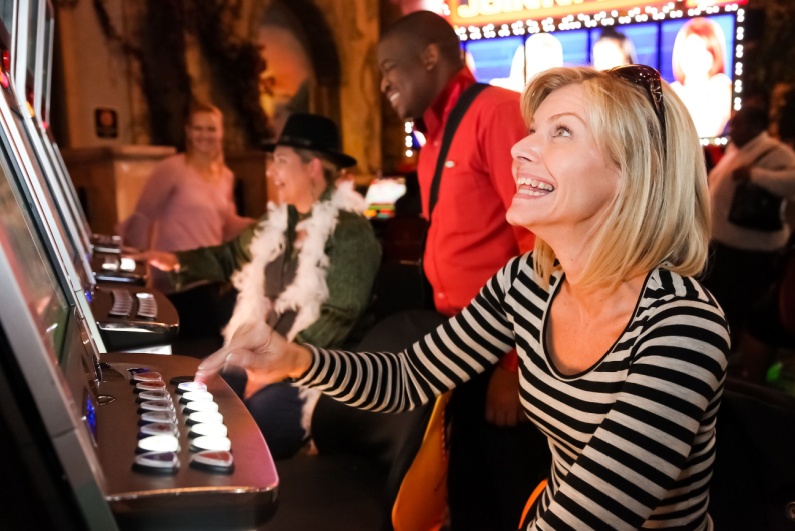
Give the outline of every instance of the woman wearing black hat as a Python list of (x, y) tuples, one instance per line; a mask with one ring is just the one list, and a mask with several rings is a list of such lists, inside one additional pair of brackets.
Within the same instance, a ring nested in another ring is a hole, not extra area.
[[(201, 280), (232, 280), (239, 292), (233, 316), (223, 332), (227, 338), (241, 326), (263, 320), (291, 340), (333, 347), (340, 347), (369, 301), (370, 291), (380, 260), (380, 249), (370, 225), (361, 215), (365, 205), (362, 197), (354, 191), (350, 182), (336, 183), (340, 169), (354, 165), (356, 160), (341, 152), (337, 127), (331, 120), (318, 115), (294, 114), (288, 120), (277, 143), (262, 146), (274, 156), (267, 173), (279, 192), (279, 204), (270, 203), (265, 215), (236, 238), (221, 245), (176, 253), (148, 252), (145, 257), (153, 266), (170, 272), (177, 289)], [(244, 398), (263, 432), (275, 458), (285, 458), (295, 453), (307, 439), (309, 422), (318, 393), (301, 391), (287, 383), (267, 381), (255, 371), (249, 371)]]

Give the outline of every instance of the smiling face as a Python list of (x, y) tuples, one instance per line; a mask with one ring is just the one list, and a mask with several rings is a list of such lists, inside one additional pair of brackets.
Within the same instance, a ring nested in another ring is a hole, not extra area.
[(553, 92), (538, 106), (529, 127), (529, 134), (512, 147), (514, 178), (517, 184), (517, 192), (507, 213), (508, 223), (526, 227), (548, 242), (558, 228), (585, 238), (589, 236), (618, 192), (620, 185), (620, 171), (598, 146), (589, 120), (583, 88), (579, 85), (569, 85)]
[(710, 51), (704, 38), (696, 34), (691, 34), (684, 40), (680, 65), (682, 71), (686, 82), (690, 82), (709, 78), (715, 59)]
[(188, 146), (191, 153), (204, 155), (210, 157), (214, 157), (221, 153), (223, 136), (223, 130), (222, 119), (220, 115), (212, 112), (196, 112), (191, 117), (185, 129)]
[(298, 211), (304, 213), (309, 212), (316, 198), (313, 191), (319, 194), (323, 187), (322, 170), (319, 176), (317, 170), (314, 166), (320, 167), (319, 159), (314, 159), (305, 163), (292, 148), (284, 146), (276, 146), (273, 152), (272, 160), (268, 166), (267, 173), (278, 193), (278, 202), (294, 205)]
[(380, 87), (394, 109), (401, 119), (420, 118), (430, 105), (438, 92), (434, 86), (434, 78), (432, 71), (436, 65), (428, 62), (427, 58), (423, 60), (423, 53), (419, 51), (416, 43), (410, 42), (399, 35), (393, 35), (386, 38), (379, 43), (377, 55), (378, 63), (382, 76)]

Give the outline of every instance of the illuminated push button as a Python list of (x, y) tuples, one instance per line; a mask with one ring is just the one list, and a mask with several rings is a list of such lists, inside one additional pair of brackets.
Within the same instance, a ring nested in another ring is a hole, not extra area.
[(168, 411), (146, 411), (141, 414), (141, 418), (138, 423), (141, 425), (152, 423), (176, 423), (176, 416), (174, 412), (170, 410)]
[(133, 468), (135, 471), (154, 474), (173, 474), (177, 469), (179, 465), (179, 459), (177, 453), (173, 451), (167, 451), (165, 452), (147, 452), (136, 456), (134, 461)]
[(138, 435), (139, 439), (152, 436), (161, 435), (177, 435), (177, 429), (174, 423), (169, 422), (167, 423), (152, 423), (144, 425), (140, 428)]
[(150, 411), (170, 412), (174, 413), (174, 408), (173, 403), (169, 400), (150, 400), (140, 403), (138, 413), (141, 414)]
[(189, 415), (194, 412), (218, 412), (218, 404), (211, 400), (200, 400), (198, 401), (192, 401), (187, 403), (184, 407), (184, 411)]
[(119, 263), (115, 259), (111, 257), (106, 257), (101, 265), (101, 269), (108, 271), (117, 271), (119, 267)]
[(150, 382), (142, 382), (136, 383), (135, 388), (135, 392), (139, 393), (143, 391), (147, 391), (164, 390), (166, 386), (165, 382), (161, 381), (154, 381)]
[(197, 411), (189, 414), (189, 415), (185, 423), (190, 426), (198, 424), (219, 424), (223, 423), (223, 415), (216, 411)]
[(207, 386), (205, 383), (192, 381), (182, 382), (177, 385), (177, 393), (182, 394), (189, 392), (202, 391), (207, 391)]
[(152, 371), (147, 372), (143, 372), (137, 373), (132, 375), (132, 380), (137, 383), (138, 382), (162, 382), (162, 375), (158, 372)]
[(179, 449), (179, 442), (177, 437), (172, 434), (161, 434), (144, 438), (138, 441), (137, 450), (139, 453), (150, 452), (177, 452)]
[(188, 436), (190, 438), (194, 438), (202, 436), (209, 436), (226, 437), (228, 432), (227, 427), (221, 423), (202, 423), (191, 426)]
[(206, 391), (189, 391), (184, 393), (183, 394), (179, 401), (184, 404), (195, 401), (213, 401), (213, 395)]
[(125, 271), (130, 272), (134, 271), (136, 267), (136, 263), (132, 258), (126, 257), (122, 257), (120, 262), (120, 266), (121, 270)]
[(191, 451), (196, 452), (203, 450), (224, 451), (231, 451), (231, 441), (227, 436), (209, 435), (195, 437), (191, 442), (191, 446), (190, 447)]
[(234, 472), (234, 460), (232, 454), (228, 451), (200, 451), (191, 456), (190, 462), (190, 466), (207, 472), (224, 473), (228, 474)]
[(143, 391), (140, 392), (137, 399), (139, 402), (147, 400), (164, 400), (171, 401), (171, 396), (169, 392), (164, 389), (157, 389), (159, 390)]

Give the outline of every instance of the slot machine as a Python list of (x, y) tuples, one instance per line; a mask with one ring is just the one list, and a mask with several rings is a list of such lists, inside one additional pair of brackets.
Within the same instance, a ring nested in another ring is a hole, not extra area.
[[(37, 102), (27, 88), (31, 83), (20, 85), (11, 74), (21, 75), (19, 65), (37, 64), (26, 52), (31, 39), (17, 38), (16, 56), (10, 52), (14, 37), (7, 29), (20, 32), (22, 27), (37, 27), (35, 21), (45, 13), (37, 7), (44, 5), (38, 1), (17, 3), (6, 15), (14, 14), (18, 21), (15, 28), (14, 19), (0, 21), (0, 52), (10, 60), (4, 61), (3, 80), (0, 101), (0, 119), (7, 131), (9, 157), (20, 169), (14, 176), (21, 179), (21, 190), (49, 254), (57, 264), (56, 272), (62, 276), (66, 285), (71, 286), (69, 298), (83, 309), (83, 314), (91, 318), (92, 337), (100, 351), (134, 350), (144, 348), (152, 351), (156, 346), (161, 352), (170, 353), (169, 345), (177, 336), (179, 319), (175, 308), (162, 293), (140, 287), (97, 282), (97, 276), (93, 273), (78, 222), (67, 210), (69, 202), (58, 185), (58, 177), (31, 116), (32, 105), (27, 98)], [(25, 79), (35, 79), (26, 66), (24, 73)], [(21, 87), (25, 92), (24, 100), (14, 89)]]
[[(68, 292), (61, 284), (13, 175), (15, 167), (4, 152), (0, 160), (0, 289), (4, 295), (0, 304), (0, 384), (2, 399), (0, 425), (7, 427), (4, 458), (32, 477), (31, 496), (43, 499), (39, 510), (58, 522), (58, 528), (93, 529), (256, 529), (264, 525), (276, 509), (278, 478), (263, 435), (236, 394), (218, 377), (204, 387), (191, 380), (199, 360), (178, 356), (100, 353), (87, 338), (91, 332), (79, 307), (69, 304)], [(20, 488), (14, 475), (0, 474), (1, 491), (8, 493)], [(8, 133), (0, 128), (0, 138)]]
[[(46, 184), (57, 201), (62, 217), (68, 220), (68, 228), (75, 242), (88, 257), (90, 269), (98, 282), (117, 282), (144, 286), (147, 276), (146, 265), (121, 256), (121, 238), (117, 236), (97, 235), (92, 233), (73, 184), (48, 127), (54, 21), (54, 15), (51, 3), (44, 0), (34, 0), (33, 2), (20, 4), (20, 18), (28, 21), (20, 25), (17, 32), (16, 55), (12, 56), (12, 62), (18, 57), (13, 79), (21, 110), (31, 116), (25, 123), (32, 143), (42, 166), (46, 167)], [(24, 65), (24, 72), (19, 65)]]

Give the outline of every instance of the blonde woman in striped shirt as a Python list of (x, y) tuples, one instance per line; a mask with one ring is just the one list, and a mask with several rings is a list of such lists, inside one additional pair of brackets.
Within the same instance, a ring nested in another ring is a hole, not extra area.
[(298, 385), (312, 386), (352, 406), (386, 412), (410, 409), (473, 377), (516, 345), (520, 367), (520, 399), (527, 415), (548, 438), (553, 460), (548, 481), (521, 517), (522, 530), (555, 530), (667, 528), (702, 530), (713, 529), (707, 510), (715, 449), (715, 421), (724, 382), (729, 339), (725, 317), (712, 296), (695, 279), (706, 261), (710, 227), (710, 209), (703, 156), (695, 128), (681, 101), (651, 67), (631, 65), (600, 73), (587, 68), (551, 69), (530, 81), (522, 98), (529, 135), (512, 148), (517, 193), (507, 214), (509, 222), (527, 227), (538, 236), (534, 252), (513, 259), (493, 277), (463, 312), (400, 353), (349, 353), (290, 344), (263, 326), (239, 331), (229, 344), (201, 364), (197, 377), (205, 380), (226, 363), (263, 368), (276, 380), (295, 378)]

